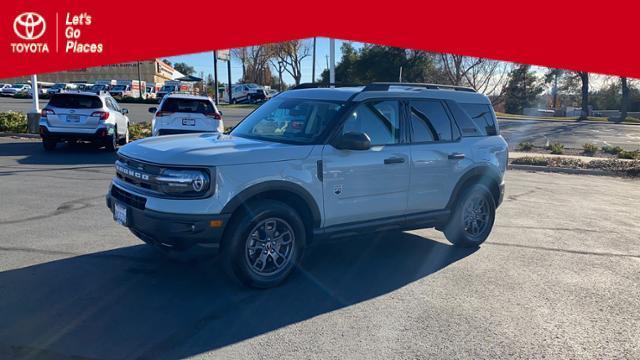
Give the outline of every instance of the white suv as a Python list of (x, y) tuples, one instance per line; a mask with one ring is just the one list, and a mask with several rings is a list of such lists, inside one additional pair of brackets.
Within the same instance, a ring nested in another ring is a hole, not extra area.
[(152, 136), (189, 133), (216, 132), (222, 133), (224, 130), (222, 116), (213, 101), (210, 97), (185, 94), (177, 94), (175, 93), (164, 96), (158, 108), (154, 107), (149, 108), (149, 112), (154, 114), (152, 121)]
[(467, 88), (422, 84), (399, 84), (375, 83), (365, 87), (291, 90), (274, 97), (245, 118), (230, 134), (197, 134), (139, 140), (120, 149), (113, 181), (105, 199), (117, 222), (126, 226), (143, 241), (168, 250), (184, 250), (199, 244), (219, 248), (236, 276), (249, 286), (268, 287), (281, 283), (300, 260), (304, 246), (317, 238), (360, 234), (367, 231), (404, 230), (431, 227), (442, 230), (452, 243), (459, 246), (478, 246), (488, 237), (493, 225), (496, 207), (502, 202), (508, 154), (507, 145), (499, 133), (494, 112), (488, 98)]
[(51, 99), (41, 113), (40, 126), (40, 134), (43, 141), (43, 145), (46, 150), (54, 150), (58, 142), (69, 141), (90, 141), (100, 146), (104, 146), (108, 151), (115, 151), (119, 145), (123, 145), (129, 142), (129, 119), (126, 115), (129, 111), (125, 108), (120, 108), (117, 102), (107, 93), (96, 94), (91, 92), (64, 92), (51, 95)]

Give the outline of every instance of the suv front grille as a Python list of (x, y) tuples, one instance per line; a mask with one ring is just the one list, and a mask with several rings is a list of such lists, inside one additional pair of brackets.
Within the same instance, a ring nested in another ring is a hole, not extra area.
[(132, 194), (119, 188), (113, 185), (111, 189), (111, 194), (114, 198), (127, 204), (138, 209), (144, 210), (146, 205), (146, 198)]
[(116, 162), (116, 176), (122, 180), (137, 187), (147, 190), (158, 191), (158, 186), (154, 179), (161, 174), (162, 167), (142, 162), (121, 156), (119, 156)]

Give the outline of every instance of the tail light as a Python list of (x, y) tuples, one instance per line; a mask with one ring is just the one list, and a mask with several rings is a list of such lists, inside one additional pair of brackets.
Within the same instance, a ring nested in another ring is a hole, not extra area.
[(42, 109), (41, 113), (41, 117), (45, 118), (49, 115), (52, 115), (56, 113), (53, 110), (44, 108), (46, 109)]
[(210, 117), (216, 120), (222, 120), (222, 115), (220, 113), (216, 112), (211, 112), (213, 113), (205, 113), (205, 116)]
[(109, 112), (100, 111), (96, 111), (91, 114), (91, 117), (99, 117), (100, 122), (101, 121), (104, 121), (108, 119), (109, 115)]
[(156, 117), (159, 117), (168, 116), (174, 113), (172, 112), (163, 111), (159, 111), (156, 113)]

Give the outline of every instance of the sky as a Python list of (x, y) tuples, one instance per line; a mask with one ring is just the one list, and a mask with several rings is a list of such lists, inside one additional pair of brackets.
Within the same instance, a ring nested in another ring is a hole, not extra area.
[[(207, 52), (170, 57), (166, 57), (173, 63), (182, 62), (194, 67), (196, 71), (195, 76), (200, 76), (200, 72), (204, 72), (204, 79), (209, 74), (213, 74), (213, 51)], [(329, 54), (329, 38), (318, 37), (316, 44), (316, 79), (327, 68), (327, 58)], [(302, 83), (311, 82), (312, 70), (312, 55), (302, 60)], [(231, 70), (232, 74), (232, 80), (234, 83), (241, 77), (242, 69), (240, 61), (236, 58), (232, 58)], [(227, 83), (227, 64), (223, 61), (218, 61), (218, 77), (220, 82)], [(342, 55), (340, 49), (343, 41), (336, 39), (336, 64), (340, 61)], [(294, 83), (293, 79), (287, 72), (283, 72), (283, 82), (290, 84)], [(312, 38), (306, 40), (310, 48), (310, 55), (313, 41)], [(356, 49), (361, 48), (363, 43), (352, 43)]]
[[(205, 80), (209, 74), (213, 74), (213, 51), (177, 56), (167, 57), (172, 63), (183, 62), (194, 67), (196, 71), (195, 76), (199, 76), (203, 71)], [(327, 68), (329, 51), (329, 38), (317, 37), (316, 62), (316, 79)], [(312, 82), (312, 55), (302, 60), (302, 83)], [(242, 67), (240, 61), (232, 56), (231, 73), (232, 71), (232, 82), (236, 82), (241, 78)], [(227, 83), (227, 64), (223, 61), (218, 61), (218, 80), (223, 83)], [(591, 87), (595, 89), (600, 88), (604, 83), (607, 77), (601, 76), (594, 76), (590, 82)], [(342, 54), (340, 48), (344, 41), (336, 39), (336, 56), (335, 54), (336, 65), (340, 61)], [(548, 68), (538, 66), (532, 66), (532, 70), (537, 73), (541, 78)], [(285, 71), (283, 74), (283, 81), (288, 84), (294, 83), (293, 78)], [(354, 48), (359, 49), (363, 47), (364, 43), (355, 42), (351, 42)], [(311, 50), (313, 38), (305, 39)], [(272, 73), (277, 75), (276, 70)]]

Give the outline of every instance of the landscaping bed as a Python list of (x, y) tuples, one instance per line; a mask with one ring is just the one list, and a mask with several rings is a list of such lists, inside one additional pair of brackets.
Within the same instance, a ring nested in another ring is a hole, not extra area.
[(595, 159), (588, 162), (573, 158), (534, 156), (527, 156), (511, 160), (509, 164), (516, 165), (520, 165), (555, 168), (573, 169), (597, 170), (616, 175), (632, 177), (640, 177), (640, 160), (636, 160), (628, 161), (616, 159)]
[(594, 144), (584, 144), (582, 149), (566, 148), (562, 144), (556, 143), (549, 144), (549, 146), (538, 146), (527, 142), (523, 142), (513, 149), (520, 152), (528, 152), (540, 154), (568, 155), (577, 156), (584, 156), (609, 159), (631, 159), (640, 160), (640, 150), (627, 151), (618, 146), (613, 146), (607, 145), (600, 147)]

